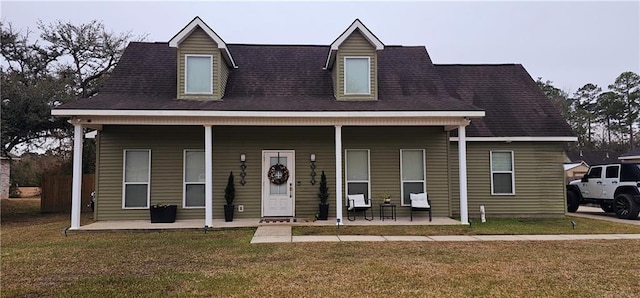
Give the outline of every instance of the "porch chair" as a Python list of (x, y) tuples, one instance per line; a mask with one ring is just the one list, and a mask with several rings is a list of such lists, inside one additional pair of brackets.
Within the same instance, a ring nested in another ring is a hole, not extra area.
[[(365, 219), (370, 221), (373, 220), (373, 209), (371, 208), (371, 204), (370, 200), (365, 200), (364, 194), (357, 194), (353, 195), (348, 195), (348, 220), (352, 221), (356, 220), (356, 211), (362, 211)], [(371, 214), (371, 218), (367, 218), (367, 210), (370, 210)]]
[(428, 198), (426, 193), (411, 193), (410, 196), (411, 203), (410, 214), (411, 222), (413, 218), (412, 214), (414, 210), (419, 211), (417, 210), (428, 211), (429, 216), (429, 220), (431, 223), (432, 219), (432, 214), (430, 202)]

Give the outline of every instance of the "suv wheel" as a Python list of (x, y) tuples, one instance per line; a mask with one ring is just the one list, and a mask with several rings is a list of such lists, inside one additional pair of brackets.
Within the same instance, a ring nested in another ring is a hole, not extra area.
[(567, 211), (572, 213), (576, 212), (579, 206), (579, 200), (575, 192), (571, 191), (567, 191)]
[(640, 208), (633, 200), (632, 196), (629, 194), (620, 194), (615, 197), (614, 204), (615, 213), (618, 218), (627, 219), (633, 219), (637, 218), (640, 212)]
[(614, 212), (614, 208), (612, 204), (610, 203), (600, 203), (600, 205), (603, 211), (609, 213)]

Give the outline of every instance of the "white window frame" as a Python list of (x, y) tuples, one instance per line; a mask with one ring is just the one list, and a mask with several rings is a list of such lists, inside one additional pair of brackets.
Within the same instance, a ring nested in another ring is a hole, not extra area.
[[(213, 94), (213, 83), (214, 79), (213, 72), (213, 55), (204, 55), (188, 54), (184, 56), (184, 93), (187, 94), (204, 94), (209, 95)], [(210, 67), (211, 75), (210, 90), (207, 92), (190, 92), (189, 93), (187, 84), (188, 80), (188, 58), (191, 57), (206, 57), (210, 59)]]
[[(367, 190), (368, 194), (365, 195), (368, 200), (369, 206), (373, 206), (372, 203), (373, 199), (371, 196), (371, 172), (370, 153), (370, 149), (345, 149), (344, 156), (345, 162), (344, 160), (345, 170), (344, 176), (345, 182), (345, 198), (347, 198), (349, 194), (349, 183), (367, 183)], [(348, 180), (348, 151), (367, 151), (367, 160), (368, 180)], [(345, 206), (348, 206), (349, 203), (348, 200), (345, 200)]]
[[(150, 195), (151, 173), (151, 149), (124, 149), (123, 152), (122, 183), (123, 181), (122, 188), (122, 209), (148, 209), (150, 206)], [(129, 151), (148, 151), (148, 175), (147, 173), (148, 181), (146, 182), (126, 182), (126, 153)], [(147, 185), (147, 205), (144, 207), (126, 207), (126, 187), (129, 183), (133, 185), (136, 184), (140, 185), (145, 184)]]
[[(504, 195), (515, 195), (515, 170), (514, 155), (514, 151), (510, 150), (490, 150), (490, 156), (491, 190), (491, 195), (501, 196)], [(494, 193), (494, 173), (507, 173), (511, 174), (511, 178), (512, 192), (510, 193)], [(511, 171), (493, 171), (493, 153), (510, 153), (511, 157)]]
[[(203, 149), (186, 149), (184, 150), (183, 151), (183, 194), (182, 207), (185, 209), (204, 209), (206, 204), (202, 206), (187, 206), (186, 203), (186, 193), (187, 185), (205, 185), (205, 188), (206, 188), (206, 181), (198, 182), (188, 182), (186, 181), (187, 169), (187, 159), (186, 161), (187, 152), (203, 152), (204, 154), (205, 150)], [(205, 189), (205, 193), (206, 193), (206, 189)]]
[[(404, 183), (407, 182), (412, 183), (419, 182), (423, 182), (423, 187), (424, 193), (427, 193), (426, 174), (426, 154), (425, 149), (400, 149), (400, 182), (401, 196), (400, 198), (401, 206), (410, 206), (410, 204), (404, 204)], [(423, 171), (423, 180), (403, 180), (403, 151), (421, 151), (422, 153), (423, 165), (422, 163)]]
[[(367, 56), (345, 56), (343, 59), (343, 68), (344, 72), (343, 83), (343, 91), (344, 95), (371, 95), (371, 57)], [(367, 78), (368, 92), (364, 93), (348, 93), (347, 90), (347, 60), (349, 59), (367, 59), (368, 70), (367, 74)]]

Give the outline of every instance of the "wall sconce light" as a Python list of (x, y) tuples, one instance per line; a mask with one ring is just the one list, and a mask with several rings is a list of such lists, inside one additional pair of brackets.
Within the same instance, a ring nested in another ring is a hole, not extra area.
[(244, 186), (246, 183), (246, 171), (245, 173), (246, 167), (246, 156), (243, 152), (240, 156), (241, 166), (240, 165), (241, 171), (240, 175), (241, 179), (240, 183)]
[(316, 174), (315, 170), (316, 168), (315, 161), (316, 163), (316, 156), (313, 152), (310, 156), (311, 166), (310, 164), (311, 172), (311, 179), (310, 183), (314, 186), (316, 182), (315, 178)]

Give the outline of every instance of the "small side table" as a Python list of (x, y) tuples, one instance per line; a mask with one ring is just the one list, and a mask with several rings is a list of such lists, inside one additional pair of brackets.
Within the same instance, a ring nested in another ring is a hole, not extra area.
[[(380, 208), (380, 213), (379, 215), (381, 220), (384, 221), (385, 218), (390, 218), (396, 221), (396, 205), (394, 204), (379, 204)], [(389, 208), (391, 209), (391, 214), (389, 215), (385, 215), (385, 209), (386, 209)]]

